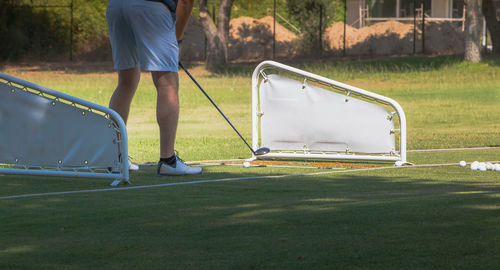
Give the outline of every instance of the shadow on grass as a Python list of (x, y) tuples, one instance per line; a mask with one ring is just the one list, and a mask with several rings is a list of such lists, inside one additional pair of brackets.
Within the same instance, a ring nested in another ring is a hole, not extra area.
[(489, 55), (488, 55), (483, 58), (483, 62), (489, 64), (487, 65), (496, 66), (500, 66), (500, 54), (491, 54)]
[[(419, 71), (430, 71), (439, 69), (443, 67), (457, 64), (463, 62), (463, 56), (440, 56), (434, 57), (408, 56), (410, 57), (387, 58), (356, 60), (351, 59), (321, 60), (308, 61), (300, 60), (277, 60), (280, 62), (302, 69), (314, 71), (318, 69), (322, 70), (327, 69), (346, 69), (353, 72), (361, 72), (365, 71), (372, 72), (396, 72)], [(231, 75), (235, 76), (251, 74), (258, 63), (230, 64), (216, 70), (213, 74), (222, 75)]]
[[(381, 58), (373, 59), (364, 59), (360, 60), (354, 59), (350, 59), (304, 60), (276, 60), (279, 62), (301, 69), (315, 73), (343, 72), (356, 73), (362, 72), (371, 73), (378, 73), (391, 72), (395, 73), (414, 72), (435, 71), (443, 68), (456, 66), (459, 67), (463, 65), (471, 65), (463, 60), (463, 56), (430, 56), (426, 57), (418, 56), (409, 56), (407, 57)], [(257, 63), (229, 64), (214, 71), (214, 75), (227, 76), (251, 76), (255, 67), (261, 62)], [(489, 55), (485, 57), (482, 62), (491, 66), (500, 66), (500, 56)]]
[[(41, 267), (87, 269), (91, 268), (160, 269), (167, 265), (172, 269), (325, 269), (373, 268), (386, 269), (446, 269), (455, 268), (462, 269), (495, 268), (500, 262), (498, 255), (500, 197), (498, 187), (471, 181), (444, 181), (446, 177), (438, 174), (431, 178), (412, 176), (401, 170), (389, 176), (349, 174), (248, 180), (102, 193), (36, 198), (0, 202), (0, 214), (4, 219), (1, 230), (0, 255), (0, 267), (4, 269)], [(203, 175), (177, 178), (151, 178), (155, 171), (150, 168), (132, 177), (136, 185), (254, 176), (260, 176), (259, 171), (243, 173), (227, 168), (212, 168)], [(37, 179), (33, 178), (25, 184), (36, 185)]]
[(115, 72), (112, 62), (77, 62), (63, 61), (61, 62), (46, 62), (24, 63), (3, 64), (0, 69), (8, 71), (13, 69), (16, 73), (29, 72), (62, 72), (70, 74), (79, 74), (102, 73), (110, 73)]
[[(319, 72), (327, 70), (345, 70), (351, 72), (408, 72), (431, 71), (440, 69), (449, 66), (464, 64), (463, 56), (410, 56), (406, 57), (390, 57), (371, 59), (280, 59), (275, 61), (313, 72)], [(13, 69), (17, 72), (62, 72), (76, 74), (103, 73), (110, 73), (115, 72), (112, 62), (41, 62), (37, 63), (20, 63), (14, 64), (0, 63), (0, 69), (5, 70)], [(224, 66), (217, 67), (212, 73), (215, 76), (251, 76), (259, 62), (230, 63)], [(488, 55), (483, 58), (483, 63), (493, 66), (500, 66), (500, 56), (496, 55)], [(184, 62), (185, 66), (189, 69), (201, 63)]]

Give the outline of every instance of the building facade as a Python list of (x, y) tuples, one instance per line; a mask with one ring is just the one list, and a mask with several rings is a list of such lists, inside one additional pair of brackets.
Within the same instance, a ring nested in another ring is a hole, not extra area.
[(422, 18), (423, 15), (432, 20), (459, 20), (464, 18), (464, 0), (378, 0), (347, 0), (347, 23), (351, 26), (359, 28), (370, 22), (388, 20), (408, 21), (414, 19), (414, 14), (418, 18)]

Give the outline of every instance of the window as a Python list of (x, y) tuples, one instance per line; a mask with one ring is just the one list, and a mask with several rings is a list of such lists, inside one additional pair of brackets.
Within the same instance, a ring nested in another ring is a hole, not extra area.
[[(430, 16), (431, 2), (433, 0), (367, 0), (367, 5), (369, 12), (370, 17), (414, 17), (414, 7), (416, 7), (417, 16), (420, 17), (422, 13), (421, 5), (423, 4), (424, 9), (426, 14)], [(397, 9), (399, 9), (399, 14), (396, 13)]]
[(462, 18), (464, 14), (463, 15), (464, 9), (464, 0), (453, 0), (452, 9), (452, 17), (455, 18)]

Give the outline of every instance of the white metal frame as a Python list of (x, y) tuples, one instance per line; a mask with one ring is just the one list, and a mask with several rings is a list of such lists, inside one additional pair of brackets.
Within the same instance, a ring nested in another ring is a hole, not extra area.
[(406, 139), (406, 120), (404, 112), (402, 108), (397, 102), (390, 98), (339, 82), (317, 75), (273, 61), (264, 61), (255, 68), (252, 78), (252, 145), (253, 149), (257, 149), (266, 145), (260, 145), (261, 138), (260, 129), (260, 118), (263, 113), (260, 108), (259, 93), (259, 85), (266, 75), (266, 70), (272, 70), (294, 75), (309, 81), (317, 82), (329, 86), (337, 91), (344, 92), (347, 96), (354, 94), (372, 101), (391, 107), (395, 110), (394, 114), (398, 116), (399, 120), (399, 129), (395, 129), (399, 134), (399, 150), (389, 155), (378, 155), (334, 152), (326, 152), (310, 151), (302, 149), (298, 149), (295, 151), (279, 151), (271, 149), (270, 153), (260, 156), (252, 156), (252, 159), (265, 158), (285, 158), (320, 159), (336, 159), (359, 160), (392, 161), (400, 161), (404, 164), (408, 164), (407, 160)]
[(69, 104), (85, 111), (102, 114), (106, 118), (111, 119), (117, 134), (117, 146), (121, 154), (119, 171), (111, 171), (107, 168), (98, 168), (89, 166), (83, 167), (42, 166), (34, 164), (11, 164), (3, 163), (0, 159), (0, 174), (27, 175), (52, 176), (86, 178), (93, 178), (110, 179), (115, 180), (112, 185), (115, 185), (122, 181), (129, 183), (128, 156), (128, 141), (126, 127), (124, 122), (118, 113), (113, 110), (103, 106), (56, 91), (24, 80), (0, 72), (0, 81), (17, 89), (41, 96), (52, 100)]

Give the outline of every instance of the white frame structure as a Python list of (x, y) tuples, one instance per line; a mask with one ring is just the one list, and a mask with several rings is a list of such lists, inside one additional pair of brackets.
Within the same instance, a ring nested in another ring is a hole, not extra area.
[(4, 160), (0, 160), (0, 174), (26, 175), (49, 176), (110, 179), (114, 180), (112, 185), (116, 185), (123, 181), (129, 183), (128, 156), (128, 143), (126, 127), (124, 122), (117, 112), (106, 107), (59, 92), (27, 81), (0, 72), (0, 82), (9, 86), (11, 91), (23, 91), (46, 99), (55, 106), (56, 103), (62, 103), (77, 108), (84, 115), (89, 113), (93, 113), (101, 116), (108, 120), (110, 126), (116, 133), (115, 144), (120, 155), (118, 165), (111, 168), (109, 167), (105, 168), (94, 166), (90, 163), (84, 166), (70, 166), (66, 167), (59, 164), (48, 165), (28, 164), (13, 164)]
[(380, 95), (352, 86), (279, 63), (272, 61), (264, 61), (255, 68), (252, 79), (252, 145), (253, 149), (257, 149), (266, 145), (261, 145), (261, 123), (260, 119), (264, 112), (261, 111), (260, 105), (259, 88), (262, 81), (266, 79), (267, 74), (271, 74), (275, 73), (291, 75), (295, 78), (300, 78), (300, 81), (315, 83), (339, 93), (345, 94), (346, 98), (353, 97), (358, 97), (379, 105), (394, 109), (392, 116), (397, 115), (399, 120), (399, 128), (394, 127), (394, 133), (399, 135), (399, 149), (389, 154), (374, 154), (343, 152), (321, 151), (314, 151), (299, 149), (293, 151), (287, 150), (275, 150), (271, 149), (270, 153), (260, 156), (252, 156), (252, 159), (271, 158), (330, 159), (343, 160), (341, 159), (353, 160), (392, 161), (399, 161), (407, 165), (406, 134), (406, 120), (404, 112), (402, 108), (397, 102), (390, 98)]

